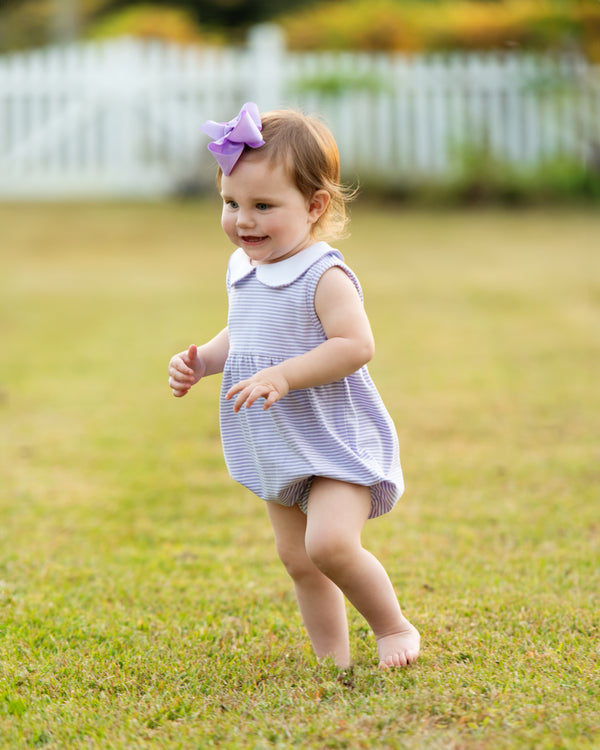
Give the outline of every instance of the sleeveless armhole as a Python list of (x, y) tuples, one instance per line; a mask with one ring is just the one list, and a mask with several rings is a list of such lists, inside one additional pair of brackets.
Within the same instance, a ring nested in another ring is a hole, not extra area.
[(353, 283), (359, 295), (362, 304), (364, 304), (363, 292), (357, 277), (354, 273), (338, 256), (332, 254), (324, 257), (307, 271), (306, 293), (306, 308), (314, 323), (325, 333), (320, 320), (315, 309), (315, 296), (317, 287), (324, 273), (332, 267), (338, 267), (343, 270)]

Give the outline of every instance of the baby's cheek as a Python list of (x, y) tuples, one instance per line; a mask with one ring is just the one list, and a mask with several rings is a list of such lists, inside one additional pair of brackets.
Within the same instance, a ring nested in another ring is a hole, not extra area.
[(235, 235), (235, 221), (232, 221), (230, 217), (224, 215), (222, 216), (221, 225), (223, 230), (230, 240), (235, 244), (236, 240), (234, 239)]

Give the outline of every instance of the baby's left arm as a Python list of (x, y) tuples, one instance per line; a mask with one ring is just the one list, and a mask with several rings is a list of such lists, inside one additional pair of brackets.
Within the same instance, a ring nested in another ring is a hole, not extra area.
[(374, 342), (369, 322), (357, 290), (350, 278), (340, 267), (334, 266), (326, 271), (320, 279), (315, 295), (315, 309), (328, 339), (309, 352), (287, 360), (278, 365), (260, 371), (251, 378), (234, 385), (225, 397), (230, 399), (237, 394), (233, 410), (238, 411), (244, 404), (249, 408), (258, 398), (265, 398), (264, 409), (268, 408), (291, 390), (303, 389), (337, 381), (356, 371), (370, 360), (374, 353)]

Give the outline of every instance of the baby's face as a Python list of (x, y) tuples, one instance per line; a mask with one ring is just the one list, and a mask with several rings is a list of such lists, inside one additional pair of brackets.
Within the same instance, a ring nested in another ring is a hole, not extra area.
[(325, 208), (320, 207), (321, 200), (307, 200), (298, 189), (282, 165), (275, 165), (258, 151), (246, 153), (238, 162), (229, 176), (223, 175), (221, 179), (221, 194), (223, 199), (222, 226), (229, 239), (237, 247), (241, 247), (255, 265), (278, 262), (294, 255), (314, 243), (311, 229)]

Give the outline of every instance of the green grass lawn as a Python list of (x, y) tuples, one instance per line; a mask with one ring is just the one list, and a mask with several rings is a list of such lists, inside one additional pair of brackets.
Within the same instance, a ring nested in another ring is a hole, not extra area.
[(364, 539), (389, 570), (406, 613), (423, 632), (423, 655), (412, 669), (379, 672), (371, 632), (357, 615), (350, 613), (355, 666), (345, 674), (315, 662), (300, 622), (290, 584), (276, 556), (263, 503), (228, 478), (222, 459), (217, 416), (218, 377), (204, 382), (182, 401), (171, 397), (165, 374), (171, 354), (215, 334), (225, 321), (224, 273), (230, 248), (220, 229), (217, 205), (211, 203), (0, 207), (0, 748), (389, 748), (479, 750), (506, 748), (600, 748), (600, 215), (573, 210), (509, 212), (406, 211), (356, 204), (352, 237), (339, 245), (361, 278), (378, 348), (370, 369), (399, 430), (407, 490), (394, 512), (368, 524)]

